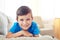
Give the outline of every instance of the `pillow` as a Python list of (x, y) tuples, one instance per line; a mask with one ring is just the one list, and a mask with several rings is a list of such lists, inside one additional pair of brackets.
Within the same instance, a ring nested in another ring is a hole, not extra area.
[(2, 25), (3, 27), (1, 17), (0, 18), (0, 34), (4, 34), (2, 32)]
[(7, 27), (8, 23), (7, 16), (4, 14), (0, 12), (0, 34), (6, 34), (7, 32)]
[(13, 22), (14, 24), (13, 20), (14, 21), (11, 17), (7, 17), (8, 21), (7, 33), (8, 31), (9, 33), (10, 27), (11, 29)]
[(33, 20), (37, 22), (35, 23), (37, 23), (39, 28), (43, 28), (43, 25), (42, 20), (40, 16), (35, 16), (34, 15)]

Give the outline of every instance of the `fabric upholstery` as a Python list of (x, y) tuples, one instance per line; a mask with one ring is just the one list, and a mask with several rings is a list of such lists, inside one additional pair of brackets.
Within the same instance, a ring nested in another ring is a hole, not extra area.
[(35, 16), (34, 15), (33, 20), (37, 22), (39, 28), (43, 28), (44, 25), (43, 24), (42, 20), (40, 16)]
[(0, 33), (2, 34), (6, 34), (8, 22), (7, 17), (6, 15), (0, 12)]

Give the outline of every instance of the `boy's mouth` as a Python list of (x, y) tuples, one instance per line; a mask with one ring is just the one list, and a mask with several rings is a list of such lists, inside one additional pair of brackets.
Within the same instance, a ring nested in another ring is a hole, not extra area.
[(30, 25), (21, 25), (24, 27), (28, 27)]
[(29, 27), (29, 25), (26, 25), (21, 27), (24, 29), (28, 29)]

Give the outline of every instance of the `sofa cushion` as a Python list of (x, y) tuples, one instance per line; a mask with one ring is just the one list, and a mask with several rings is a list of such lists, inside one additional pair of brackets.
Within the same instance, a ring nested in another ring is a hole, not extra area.
[(4, 14), (0, 12), (0, 34), (6, 34), (7, 33), (7, 29), (8, 23), (7, 16)]
[(43, 28), (44, 25), (43, 24), (42, 20), (40, 16), (35, 16), (34, 15), (33, 20), (37, 22), (39, 28)]

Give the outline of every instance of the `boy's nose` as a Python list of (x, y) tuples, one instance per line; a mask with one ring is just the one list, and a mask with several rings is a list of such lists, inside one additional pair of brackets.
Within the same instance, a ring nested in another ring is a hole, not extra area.
[(23, 23), (25, 26), (27, 22), (25, 21), (23, 21)]

